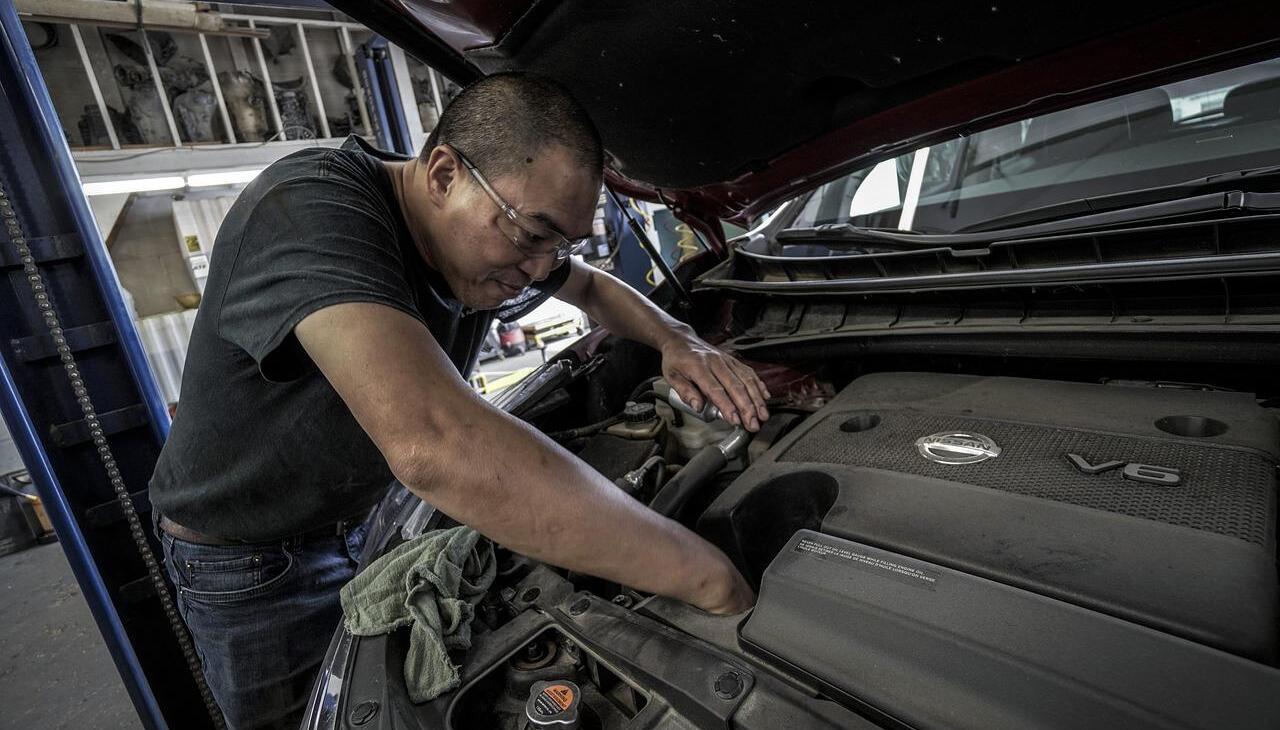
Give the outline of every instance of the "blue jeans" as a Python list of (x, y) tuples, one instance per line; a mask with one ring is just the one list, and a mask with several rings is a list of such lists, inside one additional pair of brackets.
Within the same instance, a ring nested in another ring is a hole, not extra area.
[(254, 728), (297, 728), (330, 640), (342, 617), (338, 590), (353, 577), (367, 527), (360, 525), (338, 534), (289, 538), (275, 542), (225, 546), (203, 545), (181, 540), (160, 531), (167, 570), (177, 589), (177, 606), (190, 631), (202, 663), (206, 679), (231, 730)]

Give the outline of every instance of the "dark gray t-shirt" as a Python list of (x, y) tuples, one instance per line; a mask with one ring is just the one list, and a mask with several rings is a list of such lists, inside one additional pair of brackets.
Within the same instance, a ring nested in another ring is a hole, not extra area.
[(365, 512), (381, 498), (393, 477), (383, 457), (297, 341), (293, 329), (308, 314), (341, 302), (375, 302), (420, 318), (463, 376), (469, 373), (493, 318), (514, 319), (558, 290), (569, 273), (566, 264), (498, 310), (467, 311), (456, 301), (444, 280), (423, 261), (412, 242), (381, 159), (404, 159), (375, 150), (354, 136), (339, 149), (309, 149), (276, 161), (246, 187), (226, 216), (216, 239), (207, 283), (190, 342), (177, 414), (149, 486), (153, 506), (180, 524), (218, 538), (259, 541), (295, 534)]

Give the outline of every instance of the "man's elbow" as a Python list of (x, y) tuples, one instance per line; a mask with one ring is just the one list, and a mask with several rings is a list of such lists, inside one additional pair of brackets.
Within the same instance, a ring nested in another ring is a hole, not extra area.
[(413, 492), (424, 495), (430, 490), (431, 486), (440, 482), (440, 477), (446, 470), (438, 451), (427, 438), (408, 438), (384, 449), (383, 454), (395, 479)]
[(391, 441), (382, 451), (395, 478), (412, 491), (424, 496), (444, 490), (467, 487), (465, 483), (476, 474), (476, 444), (493, 442), (482, 433), (486, 414), (478, 409), (462, 408), (455, 412), (424, 420), (418, 427)]

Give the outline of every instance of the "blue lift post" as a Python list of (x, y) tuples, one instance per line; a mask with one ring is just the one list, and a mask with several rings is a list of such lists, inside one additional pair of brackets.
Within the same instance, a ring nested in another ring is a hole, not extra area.
[[(173, 590), (142, 558), (138, 540), (161, 552), (151, 528), (147, 484), (168, 429), (168, 415), (118, 287), (117, 279), (82, 190), (58, 119), (12, 0), (0, 0), (0, 219), (0, 410), (38, 489), (69, 562), (145, 728), (197, 728), (213, 726), (196, 679), (189, 670), (192, 653), (171, 630), (163, 592)], [(138, 519), (131, 519), (125, 503), (131, 503)]]
[(361, 45), (357, 53), (358, 71), (361, 77), (361, 85), (366, 94), (366, 105), (370, 113), (370, 121), (374, 128), (372, 132), (376, 138), (380, 148), (406, 155), (414, 154), (403, 107), (396, 86), (395, 75), (390, 58), (386, 39), (375, 35), (370, 41)]

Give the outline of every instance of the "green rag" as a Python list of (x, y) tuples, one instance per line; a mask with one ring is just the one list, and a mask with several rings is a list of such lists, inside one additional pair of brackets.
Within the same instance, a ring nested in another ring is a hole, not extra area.
[(492, 544), (472, 528), (460, 526), (425, 534), (398, 546), (372, 563), (340, 590), (345, 628), (354, 635), (367, 636), (387, 633), (406, 625), (410, 626), (410, 643), (404, 667), (406, 685), (412, 702), (421, 703), (457, 688), (461, 679), (447, 651), (470, 649), (473, 610), (495, 579), (496, 561)]

